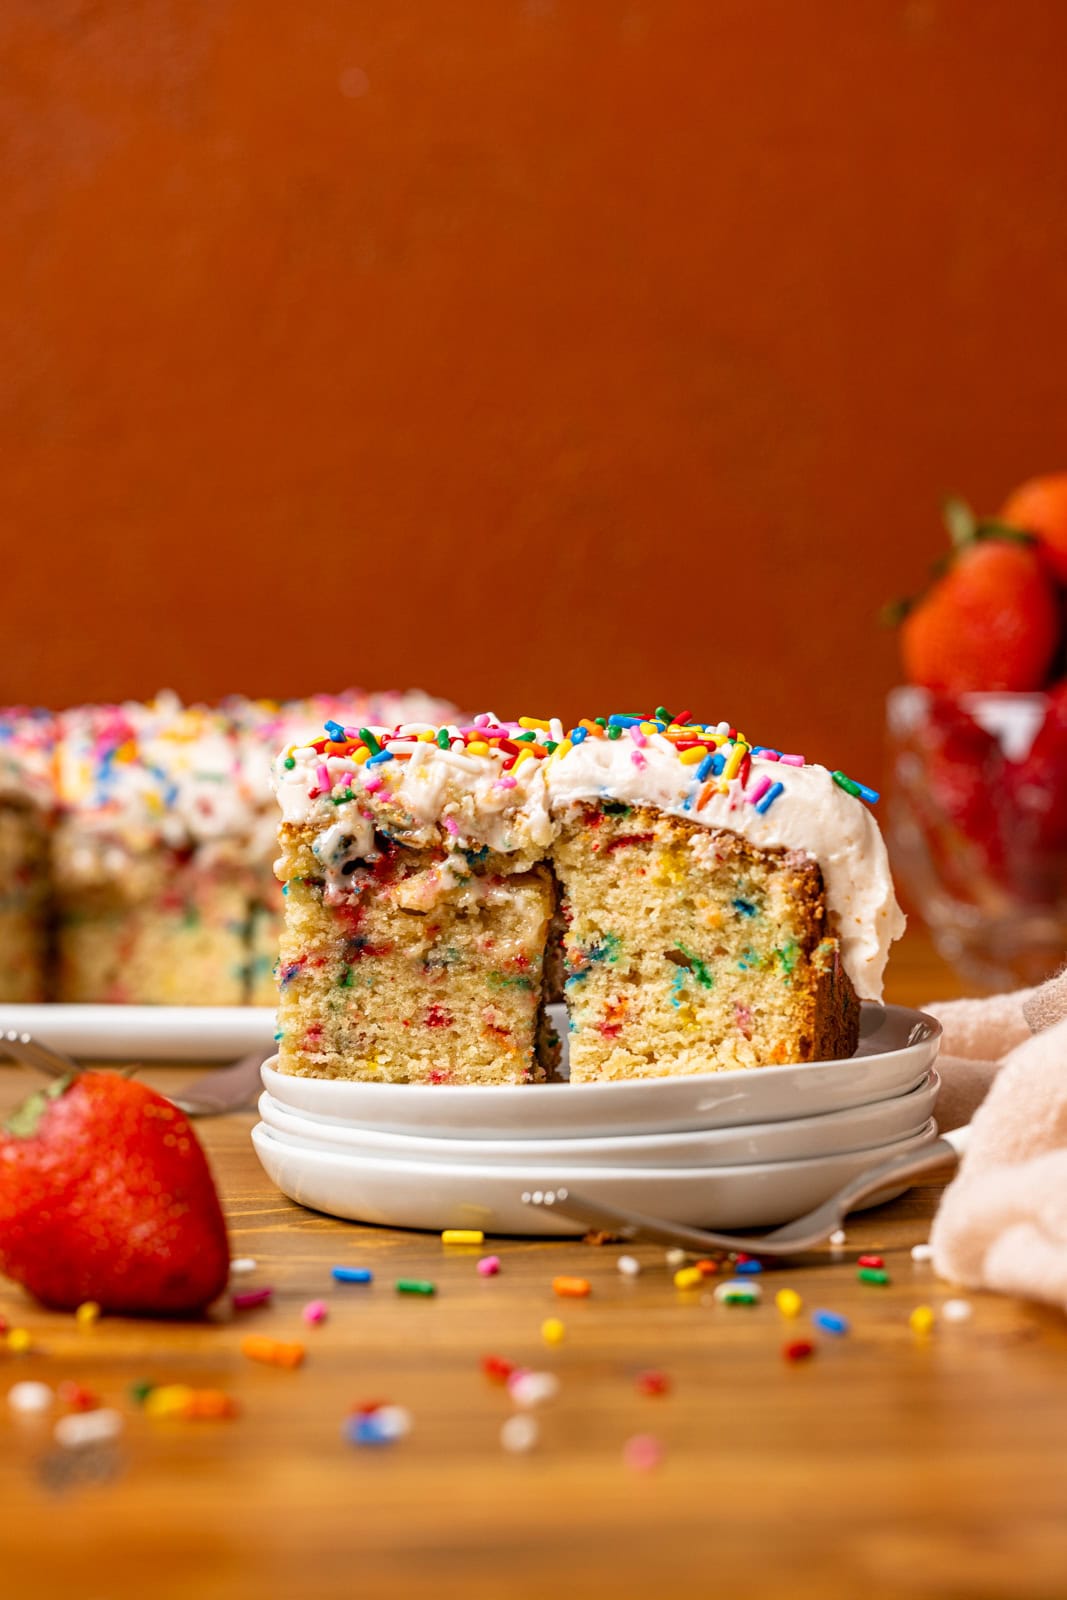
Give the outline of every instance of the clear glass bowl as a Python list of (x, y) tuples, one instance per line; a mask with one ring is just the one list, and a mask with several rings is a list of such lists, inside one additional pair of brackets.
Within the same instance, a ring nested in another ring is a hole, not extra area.
[(889, 848), (898, 886), (909, 908), (928, 924), (939, 952), (970, 982), (981, 989), (998, 990), (1039, 982), (1057, 969), (1067, 956), (1067, 694), (970, 694), (954, 697), (915, 688), (897, 688), (889, 693), (887, 707), (890, 766), (887, 803)]

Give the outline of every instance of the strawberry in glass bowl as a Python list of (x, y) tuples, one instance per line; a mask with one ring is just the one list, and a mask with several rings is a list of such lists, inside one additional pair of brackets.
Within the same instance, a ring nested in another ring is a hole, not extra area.
[(890, 760), (888, 835), (897, 877), (907, 899), (926, 921), (942, 954), (972, 983), (991, 990), (1040, 981), (1059, 966), (1067, 953), (1067, 680), (1064, 657), (1064, 586), (1067, 582), (1067, 474), (1032, 481), (1010, 497), (998, 519), (979, 523), (961, 501), (951, 501), (945, 511), (954, 549), (921, 599), (902, 608), (901, 649), (908, 685), (891, 691), (888, 704)]

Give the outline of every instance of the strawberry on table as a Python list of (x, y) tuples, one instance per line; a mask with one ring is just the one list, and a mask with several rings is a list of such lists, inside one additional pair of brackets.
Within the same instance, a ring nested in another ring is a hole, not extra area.
[(0, 1269), (50, 1308), (70, 1310), (87, 1301), (96, 1301), (104, 1312), (132, 1315), (185, 1315), (201, 1312), (225, 1287), (230, 1266), (225, 1222), (207, 1161), (186, 1115), (150, 1088), (116, 1072), (86, 1071), (58, 1080), (30, 1098), (8, 1121), (0, 1135)]

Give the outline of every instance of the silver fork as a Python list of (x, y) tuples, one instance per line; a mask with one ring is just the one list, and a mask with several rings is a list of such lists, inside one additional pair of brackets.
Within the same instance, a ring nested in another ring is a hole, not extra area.
[(761, 1236), (731, 1235), (698, 1229), (637, 1213), (599, 1200), (588, 1199), (564, 1187), (522, 1194), (522, 1202), (536, 1209), (550, 1210), (597, 1228), (607, 1228), (627, 1239), (639, 1237), (699, 1253), (712, 1249), (742, 1252), (756, 1256), (788, 1256), (803, 1253), (826, 1241), (858, 1204), (882, 1191), (945, 1171), (948, 1176), (955, 1169), (966, 1147), (968, 1128), (952, 1130), (922, 1149), (894, 1156), (852, 1179), (827, 1201), (794, 1221)]
[[(232, 1064), (198, 1076), (168, 1098), (188, 1115), (194, 1117), (220, 1114), (239, 1109), (255, 1098), (260, 1082), (259, 1069), (269, 1052), (261, 1050), (249, 1054)], [(80, 1066), (70, 1057), (42, 1043), (27, 1032), (10, 1029), (0, 1033), (0, 1053), (56, 1078), (78, 1071)]]

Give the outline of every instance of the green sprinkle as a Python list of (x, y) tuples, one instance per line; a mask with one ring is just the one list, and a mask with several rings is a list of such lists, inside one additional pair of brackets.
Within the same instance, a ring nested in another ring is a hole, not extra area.
[(536, 742), (536, 735), (533, 730), (515, 735), (514, 742)]
[(130, 1385), (128, 1392), (132, 1400), (137, 1404), (143, 1404), (147, 1397), (157, 1386), (152, 1380), (139, 1380)]
[(330, 797), (332, 803), (336, 806), (354, 799), (354, 792), (350, 789), (346, 789), (344, 792), (337, 796)]
[(656, 719), (664, 722), (668, 725), (672, 724), (673, 718), (663, 705), (656, 708), (655, 715)]
[(549, 754), (553, 753), (557, 748), (558, 746), (556, 741), (548, 740), (545, 743), (545, 748)]
[(395, 1289), (397, 1293), (427, 1296), (433, 1296), (436, 1292), (436, 1287), (434, 1283), (427, 1280), (405, 1279), (397, 1279), (395, 1285)]
[(891, 1281), (888, 1273), (885, 1269), (869, 1268), (860, 1268), (857, 1273), (857, 1277), (860, 1282), (879, 1285), (887, 1285)]
[(860, 798), (860, 790), (859, 785), (845, 775), (843, 772), (835, 770), (832, 774), (833, 781), (841, 788), (854, 797)]
[(436, 736), (436, 744), (440, 749), (450, 749), (450, 739), (447, 727), (442, 727), (438, 732)]
[(372, 754), (378, 754), (381, 748), (380, 743), (370, 729), (364, 727), (359, 729), (359, 733), (366, 746), (370, 749)]
[(350, 966), (345, 968), (343, 975), (338, 979), (338, 985), (343, 988), (350, 988), (353, 984), (353, 970)]
[(616, 725), (612, 725), (607, 729), (608, 738), (612, 740), (618, 740), (622, 734), (622, 729)]
[(602, 728), (607, 727), (607, 718), (601, 716), (593, 719), (596, 724)]
[(284, 762), (284, 766), (287, 770), (291, 770), (296, 766), (295, 758), (289, 755)]
[(754, 1305), (758, 1303), (759, 1297), (757, 1293), (747, 1288), (729, 1289), (721, 1298), (721, 1303), (729, 1305)]

